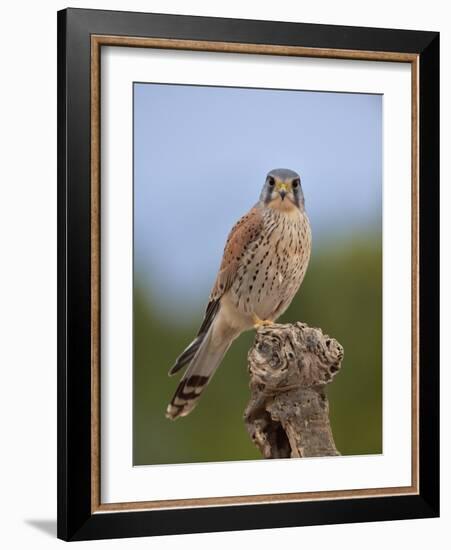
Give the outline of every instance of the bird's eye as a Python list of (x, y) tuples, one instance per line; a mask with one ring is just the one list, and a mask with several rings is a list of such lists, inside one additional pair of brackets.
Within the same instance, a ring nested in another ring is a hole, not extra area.
[(273, 187), (275, 184), (275, 179), (271, 177), (268, 180), (268, 182), (269, 186)]
[(298, 179), (297, 179), (293, 181), (292, 184), (292, 188), (295, 189), (299, 186), (300, 183)]

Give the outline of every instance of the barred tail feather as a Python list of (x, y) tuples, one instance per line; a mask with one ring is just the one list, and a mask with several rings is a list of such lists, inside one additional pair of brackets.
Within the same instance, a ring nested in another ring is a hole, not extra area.
[(212, 300), (208, 303), (203, 322), (196, 336), (196, 337), (177, 359), (175, 363), (171, 368), (168, 373), (171, 376), (178, 372), (178, 371), (191, 362), (207, 334), (209, 329), (219, 310), (220, 302), (219, 300)]
[[(217, 338), (213, 339), (214, 322), (201, 341), (192, 361), (183, 376), (171, 401), (166, 410), (166, 416), (173, 420), (179, 417), (185, 416), (191, 412), (196, 405), (201, 394), (208, 384), (223, 358), (235, 337), (235, 334), (221, 339), (219, 343)], [(188, 352), (188, 347), (184, 353)]]
[(193, 342), (187, 347), (177, 359), (175, 363), (171, 368), (168, 373), (171, 377), (185, 366), (191, 362), (205, 337), (205, 334), (200, 334), (202, 335), (197, 336)]

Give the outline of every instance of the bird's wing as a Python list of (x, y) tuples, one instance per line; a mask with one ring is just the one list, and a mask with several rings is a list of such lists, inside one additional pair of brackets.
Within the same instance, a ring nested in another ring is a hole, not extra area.
[(223, 257), (216, 280), (210, 295), (210, 303), (220, 299), (223, 294), (228, 291), (233, 284), (241, 261), (244, 254), (249, 247), (260, 235), (263, 225), (263, 217), (260, 207), (254, 207), (235, 224), (229, 234), (224, 250)]
[(258, 207), (254, 207), (236, 223), (229, 234), (224, 250), (223, 257), (218, 274), (207, 305), (203, 321), (194, 340), (190, 344), (177, 359), (175, 363), (169, 372), (170, 376), (174, 374), (184, 367), (191, 364), (204, 342), (210, 328), (220, 308), (220, 299), (224, 293), (228, 291), (234, 282), (242, 257), (247, 248), (259, 237), (262, 228), (263, 220), (261, 211)]

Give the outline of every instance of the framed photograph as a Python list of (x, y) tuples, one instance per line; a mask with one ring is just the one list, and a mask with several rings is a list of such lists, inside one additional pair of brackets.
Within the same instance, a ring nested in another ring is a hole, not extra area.
[(439, 34), (432, 32), (74, 9), (58, 12), (58, 263), (59, 267), (58, 464), (58, 537), (76, 540), (431, 517), (439, 515), (439, 363), (438, 359), (439, 165)]

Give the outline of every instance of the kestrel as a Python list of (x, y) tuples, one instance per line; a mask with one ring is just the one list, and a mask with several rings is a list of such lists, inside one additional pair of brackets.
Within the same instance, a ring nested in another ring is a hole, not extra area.
[(167, 409), (166, 416), (172, 420), (191, 412), (233, 341), (244, 331), (272, 323), (288, 308), (303, 280), (309, 261), (311, 249), (311, 229), (304, 207), (305, 203), (299, 174), (289, 169), (275, 169), (268, 173), (258, 203), (234, 225), (228, 237), (217, 277), (210, 295), (204, 318), (196, 337), (177, 359), (169, 372), (170, 376), (183, 368), (187, 368)]

